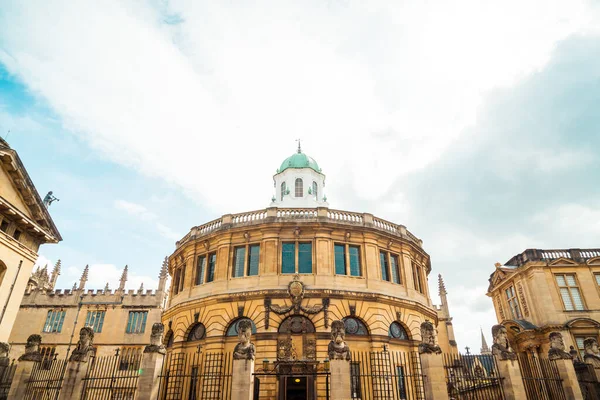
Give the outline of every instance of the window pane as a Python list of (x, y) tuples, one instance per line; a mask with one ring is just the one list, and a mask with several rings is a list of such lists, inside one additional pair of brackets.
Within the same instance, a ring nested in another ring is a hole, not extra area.
[(345, 275), (346, 273), (345, 247), (345, 245), (337, 244), (335, 244), (334, 247), (335, 270), (335, 274)]
[(380, 263), (382, 278), (382, 280), (389, 281), (388, 271), (387, 258), (387, 253), (383, 252), (380, 252)]
[(282, 202), (283, 200), (283, 198), (286, 193), (286, 186), (285, 182), (282, 182), (281, 187), (281, 193), (280, 198)]
[(574, 310), (574, 307), (569, 294), (569, 290), (566, 288), (560, 288), (561, 297), (562, 297), (565, 307), (566, 310)]
[(577, 310), (584, 310), (584, 306), (579, 289), (576, 287), (570, 289), (571, 295), (572, 296), (576, 311)]
[(575, 275), (566, 275), (567, 284), (570, 286), (577, 286), (574, 276)]
[(564, 278), (565, 277), (561, 275), (557, 275), (556, 278), (557, 282), (559, 286), (566, 286), (566, 282)]
[(282, 248), (282, 273), (295, 273), (295, 243), (283, 243)]
[(303, 197), (303, 183), (302, 179), (298, 178), (295, 181), (295, 197)]
[(600, 274), (595, 274), (596, 283), (599, 285), (600, 285)]
[(401, 283), (398, 268), (398, 257), (394, 255), (390, 255), (390, 267), (392, 278), (393, 283), (397, 283), (397, 284)]
[(350, 266), (350, 272), (351, 276), (361, 276), (360, 260), (360, 256), (359, 247), (353, 246), (349, 246)]
[(299, 264), (299, 273), (312, 273), (312, 243), (300, 243), (299, 246), (298, 262)]
[(258, 245), (253, 245), (249, 247), (248, 273), (249, 276), (254, 275), (258, 275), (259, 258), (259, 254), (260, 246)]
[(195, 284), (198, 285), (204, 283), (204, 277), (206, 265), (206, 256), (204, 255), (198, 257), (198, 261), (196, 273), (196, 279)]
[(147, 317), (148, 312), (143, 312), (142, 315), (141, 329), (140, 329), (139, 333), (143, 333), (145, 332), (145, 328)]
[(233, 277), (243, 277), (244, 275), (245, 250), (245, 247), (236, 247), (234, 253), (234, 258)]
[(418, 284), (418, 288), (419, 292), (424, 293), (424, 289), (421, 277), (421, 267), (418, 267), (417, 265), (416, 270), (417, 280)]
[(313, 181), (312, 188), (312, 193), (318, 201), (318, 187), (317, 183)]
[(216, 253), (214, 253), (209, 255), (208, 271), (207, 282), (212, 282), (214, 279), (215, 268), (216, 262)]

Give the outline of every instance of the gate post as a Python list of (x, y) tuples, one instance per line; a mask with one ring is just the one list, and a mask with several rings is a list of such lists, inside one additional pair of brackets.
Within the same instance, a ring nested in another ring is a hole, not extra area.
[(162, 339), (165, 326), (161, 323), (154, 323), (152, 327), (152, 331), (150, 339), (151, 344), (145, 347), (142, 358), (141, 365), (141, 373), (138, 379), (134, 400), (144, 400), (157, 399), (160, 388), (160, 376), (166, 351), (165, 347), (162, 343)]
[(434, 328), (432, 322), (426, 321), (421, 324), (421, 334), (422, 342), (418, 346), (421, 362), (422, 373), (425, 377), (424, 382), (424, 393), (426, 399), (445, 400), (449, 399), (443, 362), (442, 352), (439, 346), (435, 344)]
[(41, 362), (42, 356), (39, 350), (39, 346), (41, 343), (41, 336), (34, 334), (29, 336), (25, 349), (25, 354), (19, 357), (17, 366), (9, 392), (8, 398), (13, 399), (20, 399), (25, 397), (28, 382), (31, 376), (35, 364)]
[(242, 320), (238, 325), (238, 334), (239, 342), (236, 346), (233, 353), (232, 383), (231, 400), (252, 400), (254, 395), (254, 376), (255, 346), (250, 341), (252, 330), (252, 326), (250, 320)]
[(550, 344), (548, 355), (549, 360), (556, 363), (557, 369), (563, 385), (566, 400), (581, 400), (583, 397), (577, 377), (573, 364), (573, 356), (565, 351), (565, 347), (561, 332), (552, 332), (549, 334)]
[(506, 400), (518, 400), (527, 398), (522, 376), (517, 357), (510, 346), (507, 336), (506, 328), (502, 325), (494, 325), (492, 328), (492, 334), (494, 342), (492, 346), (492, 354), (494, 355), (502, 385)]
[(345, 342), (345, 327), (343, 321), (337, 320), (332, 322), (331, 327), (331, 340), (328, 346), (328, 353), (330, 366), (331, 386), (331, 399), (340, 400), (351, 400), (351, 376), (350, 365), (351, 355), (349, 347)]
[[(89, 368), (92, 368), (95, 358), (95, 349), (92, 345), (94, 333), (91, 327), (83, 327), (80, 331), (80, 338), (68, 361), (65, 375), (58, 400), (78, 399), (83, 397), (84, 379)], [(83, 367), (88, 365), (88, 369)]]

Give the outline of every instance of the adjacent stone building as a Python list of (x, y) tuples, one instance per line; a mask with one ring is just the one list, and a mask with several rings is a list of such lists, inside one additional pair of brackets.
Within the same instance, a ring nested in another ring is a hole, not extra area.
[(6, 141), (0, 138), (0, 342), (8, 341), (21, 301), (31, 275), (33, 267), (38, 257), (37, 251), (42, 243), (58, 243), (62, 239), (47, 209), (15, 150), (10, 148)]
[[(238, 341), (238, 327), (242, 321), (250, 321), (257, 362), (322, 361), (326, 359), (332, 321), (342, 320), (345, 328), (346, 342), (352, 351), (374, 351), (389, 350), (415, 354), (421, 339), (421, 323), (430, 320), (437, 329), (437, 340), (443, 352), (457, 352), (443, 281), (439, 283), (443, 306), (437, 307), (432, 304), (427, 282), (431, 269), (430, 257), (423, 248), (423, 243), (404, 226), (380, 219), (372, 214), (330, 209), (324, 194), (325, 176), (315, 160), (307, 156), (299, 149), (283, 162), (274, 177), (275, 192), (270, 208), (238, 214), (227, 214), (213, 221), (194, 227), (177, 244), (168, 261), (172, 284), (168, 305), (162, 317), (166, 332), (165, 341), (169, 354), (219, 351), (232, 352)], [(286, 390), (286, 378), (278, 381), (261, 381), (260, 392), (275, 394)], [(306, 391), (313, 392), (317, 383), (309, 376)]]
[(506, 327), (511, 343), (516, 351), (533, 351), (539, 354), (547, 354), (549, 347), (548, 333), (555, 331), (562, 332), (567, 349), (572, 345), (583, 356), (585, 338), (591, 337), (598, 340), (600, 331), (600, 249), (574, 249), (556, 250), (528, 249), (516, 255), (503, 265), (498, 263), (489, 280), (488, 296), (492, 298), (498, 322)]

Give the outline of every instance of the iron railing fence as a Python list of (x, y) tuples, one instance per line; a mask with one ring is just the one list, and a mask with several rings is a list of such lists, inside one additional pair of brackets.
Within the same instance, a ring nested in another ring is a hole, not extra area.
[(83, 379), (83, 389), (82, 400), (102, 400), (106, 399), (115, 400), (133, 400), (137, 387), (137, 383), (140, 375), (141, 355), (120, 355), (118, 350), (114, 356), (90, 357), (85, 377)]
[(587, 364), (580, 362), (575, 361), (574, 365), (575, 371), (584, 400), (589, 400), (600, 399), (600, 383), (597, 379), (597, 375), (596, 372), (600, 372), (600, 370), (595, 369), (593, 365)]
[(351, 371), (351, 393), (352, 399), (363, 400), (424, 400), (423, 380), (427, 378), (422, 373), (419, 352), (397, 352), (385, 350), (377, 352), (352, 352)]
[(499, 374), (496, 362), (493, 355), (479, 354), (444, 354), (444, 365), (449, 398), (456, 400), (502, 400), (505, 398), (502, 386), (502, 379)]
[(68, 361), (67, 359), (57, 360), (56, 354), (52, 356), (43, 358), (40, 362), (36, 362), (33, 367), (31, 375), (26, 388), (24, 400), (54, 400), (58, 399), (63, 383)]
[(159, 376), (159, 387), (158, 400), (230, 400), (231, 396), (232, 370), (232, 353), (170, 353), (164, 358), (162, 370)]
[(540, 357), (532, 353), (521, 353), (517, 355), (528, 400), (565, 400), (566, 398), (563, 387), (563, 382), (560, 377), (556, 362), (547, 358)]
[(0, 400), (5, 400), (8, 398), (8, 394), (10, 390), (11, 385), (17, 366), (14, 358), (9, 364), (5, 365), (0, 365)]

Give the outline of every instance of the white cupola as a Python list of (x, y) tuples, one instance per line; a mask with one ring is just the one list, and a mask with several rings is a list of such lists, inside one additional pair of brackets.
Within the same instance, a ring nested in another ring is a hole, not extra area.
[(324, 193), (325, 177), (315, 160), (302, 152), (299, 141), (297, 152), (284, 160), (274, 177), (275, 189), (275, 195), (272, 200), (271, 206), (283, 208), (297, 208), (328, 207), (327, 199)]

